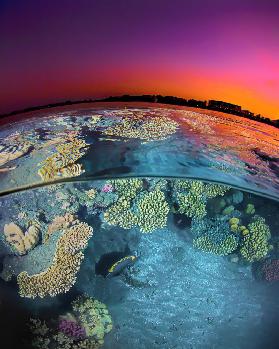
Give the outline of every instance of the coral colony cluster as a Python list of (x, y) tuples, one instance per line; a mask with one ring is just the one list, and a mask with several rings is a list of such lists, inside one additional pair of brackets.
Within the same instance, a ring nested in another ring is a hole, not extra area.
[[(248, 195), (224, 185), (205, 183), (199, 180), (146, 178), (132, 178), (130, 179), (118, 179), (81, 184), (77, 183), (54, 184), (32, 191), (35, 200), (25, 200), (24, 194), (18, 193), (13, 197), (13, 214), (7, 215), (3, 229), (2, 239), (10, 251), (10, 255), (4, 258), (1, 276), (6, 282), (16, 278), (20, 296), (30, 298), (53, 296), (65, 293), (74, 285), (84, 256), (84, 252), (93, 233), (93, 228), (86, 222), (86, 218), (98, 216), (103, 223), (102, 228), (113, 226), (124, 230), (133, 229), (145, 234), (164, 228), (177, 217), (184, 217), (188, 223), (193, 245), (197, 250), (221, 256), (229, 256), (231, 261), (248, 265), (255, 262), (260, 263), (259, 274), (264, 281), (279, 281), (279, 263), (274, 250), (276, 242), (264, 217), (257, 213), (257, 206)], [(10, 161), (28, 155), (35, 157), (40, 149), (45, 156), (39, 163), (38, 178), (46, 182), (53, 181), (59, 177), (68, 177), (79, 176), (84, 170), (81, 164), (77, 163), (91, 146), (82, 139), (80, 129), (85, 126), (115, 140), (134, 138), (144, 142), (163, 140), (176, 132), (179, 124), (170, 118), (153, 115), (149, 117), (140, 111), (128, 111), (118, 112), (116, 119), (106, 119), (99, 115), (93, 115), (81, 124), (58, 118), (54, 121), (64, 129), (55, 133), (45, 132), (45, 140), (38, 134), (14, 134), (5, 138), (0, 145), (0, 165), (9, 171)], [(48, 323), (40, 319), (30, 319), (30, 328), (34, 336), (32, 344), (34, 348), (74, 348), (100, 348), (104, 342), (104, 337), (112, 328), (112, 321), (105, 304), (86, 296), (82, 296), (73, 301), (71, 311)]]
[(40, 319), (31, 318), (29, 325), (30, 330), (33, 336), (32, 344), (32, 348), (43, 349), (57, 348), (62, 349), (98, 349), (104, 344), (104, 335), (112, 330), (112, 319), (107, 309), (106, 305), (88, 296), (80, 296), (71, 303), (71, 311), (65, 314), (60, 315), (58, 319), (52, 319), (52, 321), (43, 321)]

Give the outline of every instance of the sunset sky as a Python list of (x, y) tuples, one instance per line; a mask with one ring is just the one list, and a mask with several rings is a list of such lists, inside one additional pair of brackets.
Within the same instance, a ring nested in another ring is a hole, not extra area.
[(244, 108), (271, 118), (279, 118), (279, 1), (267, 0), (79, 0), (0, 0), (0, 113), (8, 112), (16, 109), (69, 99), (97, 98), (112, 95), (127, 94), (160, 94), (205, 100), (216, 99), (238, 104)]

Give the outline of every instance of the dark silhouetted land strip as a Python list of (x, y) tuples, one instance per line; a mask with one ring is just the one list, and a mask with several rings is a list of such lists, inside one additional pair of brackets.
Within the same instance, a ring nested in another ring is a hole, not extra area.
[(5, 118), (19, 114), (50, 108), (66, 106), (70, 105), (91, 103), (98, 102), (141, 102), (158, 103), (199, 108), (217, 111), (235, 115), (267, 124), (274, 126), (279, 128), (279, 119), (275, 120), (272, 120), (259, 114), (255, 114), (247, 110), (243, 110), (240, 106), (234, 104), (221, 101), (211, 100), (207, 101), (203, 101), (192, 99), (186, 99), (178, 97), (172, 96), (150, 95), (124, 95), (120, 96), (111, 96), (106, 98), (100, 99), (88, 99), (73, 101), (70, 100), (62, 102), (54, 103), (32, 107), (27, 108), (0, 115), (0, 119)]

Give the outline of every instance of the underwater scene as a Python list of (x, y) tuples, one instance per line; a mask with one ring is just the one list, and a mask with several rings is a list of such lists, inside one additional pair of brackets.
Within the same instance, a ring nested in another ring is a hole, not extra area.
[(244, 349), (278, 348), (279, 289), (279, 134), (276, 128), (229, 114), (199, 109), (142, 103), (97, 103), (93, 106), (57, 108), (22, 115), (15, 120), (1, 120), (0, 143), (0, 284), (1, 340), (5, 348), (72, 349), (224, 349)]

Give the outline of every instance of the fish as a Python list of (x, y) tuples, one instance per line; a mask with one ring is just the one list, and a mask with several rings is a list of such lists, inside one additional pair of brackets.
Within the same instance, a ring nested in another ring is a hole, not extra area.
[(114, 276), (118, 275), (127, 267), (132, 265), (136, 262), (137, 258), (136, 256), (132, 255), (128, 256), (127, 256), (121, 259), (112, 265), (108, 270), (107, 278), (110, 278)]

